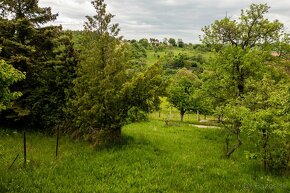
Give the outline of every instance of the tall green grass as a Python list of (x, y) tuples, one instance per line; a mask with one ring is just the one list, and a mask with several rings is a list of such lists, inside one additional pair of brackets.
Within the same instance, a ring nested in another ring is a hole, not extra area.
[[(163, 50), (159, 50), (155, 51), (153, 50), (148, 50), (146, 51), (147, 57), (146, 61), (149, 66), (150, 66), (156, 63), (159, 59), (163, 57), (169, 52), (173, 52), (173, 53), (176, 57), (179, 54), (185, 54), (189, 56), (193, 56), (198, 54), (202, 52), (197, 51), (197, 50), (185, 48), (173, 47), (169, 47)], [(209, 53), (203, 54), (205, 53), (202, 53), (206, 58), (208, 54), (209, 56)]]
[(10, 170), (7, 169), (17, 154), (22, 152), (22, 133), (1, 130), (0, 135), (0, 192), (30, 193), (37, 192), (114, 192), (146, 192), (150, 193), (155, 192), (259, 192), (290, 192), (290, 181), (288, 177), (280, 177), (264, 173), (256, 163), (246, 160), (242, 148), (230, 159), (222, 158), (224, 141), (221, 129), (199, 129), (183, 123), (178, 126), (166, 127), (163, 121), (150, 119), (151, 121), (131, 124), (123, 128), (123, 139), (122, 143), (112, 148), (97, 151), (88, 144), (83, 142), (75, 142), (66, 137), (61, 137), (59, 161), (54, 159), (55, 138), (36, 133), (27, 133), (28, 155), (28, 165), (24, 168), (22, 154)]

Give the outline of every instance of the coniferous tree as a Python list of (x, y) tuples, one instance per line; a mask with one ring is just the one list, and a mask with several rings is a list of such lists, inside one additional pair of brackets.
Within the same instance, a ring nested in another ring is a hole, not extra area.
[(77, 77), (74, 81), (74, 87), (75, 97), (71, 100), (73, 116), (75, 121), (76, 131), (80, 131), (81, 134), (90, 135), (92, 141), (98, 145), (106, 144), (119, 139), (121, 135), (121, 127), (126, 123), (130, 110), (135, 109), (142, 110), (147, 112), (154, 108), (158, 103), (161, 90), (156, 86), (163, 83), (161, 66), (153, 66), (145, 71), (136, 74), (130, 68), (128, 64), (130, 57), (129, 48), (127, 44), (122, 41), (118, 35), (120, 30), (117, 24), (111, 24), (113, 15), (106, 12), (106, 5), (103, 0), (95, 0), (91, 2), (98, 14), (92, 17), (88, 16), (85, 25), (83, 44), (83, 48), (80, 55), (80, 64), (77, 69)]
[(65, 103), (65, 89), (70, 84), (73, 71), (73, 66), (75, 65), (73, 48), (69, 36), (64, 34), (60, 26), (45, 26), (43, 25), (55, 20), (58, 14), (52, 14), (50, 8), (39, 8), (37, 0), (1, 0), (0, 35), (0, 45), (3, 50), (0, 55), (0, 58), (5, 60), (19, 70), (26, 73), (26, 80), (20, 82), (11, 89), (19, 90), (24, 94), (17, 101), (10, 110), (6, 111), (3, 115), (6, 121), (8, 117), (13, 120), (21, 120), (22, 115), (27, 115), (24, 122), (40, 127), (50, 127), (60, 121), (60, 115)]

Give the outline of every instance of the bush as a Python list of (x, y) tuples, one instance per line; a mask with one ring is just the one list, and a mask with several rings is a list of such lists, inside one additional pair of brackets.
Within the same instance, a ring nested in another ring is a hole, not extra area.
[(284, 171), (288, 168), (289, 160), (289, 153), (285, 147), (277, 147), (273, 149), (272, 150), (270, 153), (268, 163), (268, 168), (270, 171), (280, 173)]

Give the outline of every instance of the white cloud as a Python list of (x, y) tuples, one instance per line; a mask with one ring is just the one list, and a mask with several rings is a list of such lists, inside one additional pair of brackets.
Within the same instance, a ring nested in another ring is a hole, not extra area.
[[(285, 24), (286, 27), (290, 27), (290, 14), (289, 16), (290, 0), (284, 0), (277, 1), (271, 0), (230, 0), (141, 0), (104, 0), (108, 5), (108, 9), (112, 14), (116, 15), (113, 21), (119, 23), (121, 28), (121, 34), (128, 39), (139, 39), (145, 37), (155, 37), (161, 39), (168, 37), (181, 38), (188, 42), (199, 42), (200, 29), (204, 26), (211, 24), (214, 20), (223, 18), (226, 14), (235, 18), (239, 15), (241, 9), (245, 9), (252, 3), (266, 3), (272, 7), (268, 16), (270, 20), (278, 19)], [(62, 24), (65, 29), (82, 29), (86, 15), (95, 15), (94, 10), (89, 0), (39, 0), (40, 6), (51, 6), (54, 13), (60, 13), (56, 23)]]

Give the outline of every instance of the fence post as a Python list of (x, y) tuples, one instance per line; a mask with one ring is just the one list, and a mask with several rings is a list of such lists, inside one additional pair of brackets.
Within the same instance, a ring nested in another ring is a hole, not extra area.
[(59, 126), (57, 126), (57, 130), (56, 143), (56, 161), (58, 158), (59, 144)]
[(26, 140), (26, 132), (24, 128), (23, 137), (23, 146), (24, 160), (24, 166), (26, 166), (27, 160), (27, 155)]

